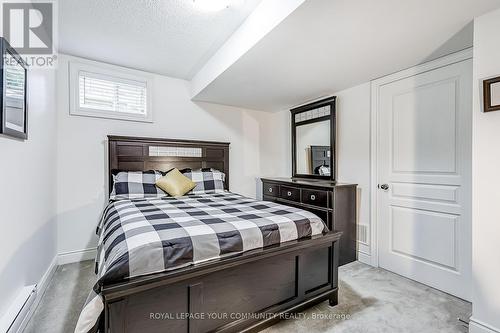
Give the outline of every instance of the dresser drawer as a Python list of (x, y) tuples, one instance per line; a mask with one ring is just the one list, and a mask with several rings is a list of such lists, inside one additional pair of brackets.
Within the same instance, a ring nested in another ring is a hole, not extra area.
[(328, 192), (324, 191), (316, 190), (303, 189), (302, 192), (302, 203), (303, 203), (316, 206), (328, 208)]
[(279, 198), (279, 197), (264, 195), (263, 196), (263, 201), (278, 202)]
[(310, 212), (313, 213), (323, 220), (322, 221), (326, 224), (330, 231), (331, 230), (335, 230), (334, 226), (332, 224), (333, 222), (331, 216), (332, 214), (330, 210), (327, 210), (316, 208), (309, 206), (305, 206), (299, 203), (296, 204), (292, 203), (286, 203), (285, 205), (294, 207), (302, 209)]
[(287, 200), (293, 201), (300, 202), (300, 189), (292, 187), (282, 186), (281, 185), (280, 193), (280, 197)]
[(278, 197), (279, 195), (279, 185), (274, 184), (270, 183), (263, 183), (263, 195), (265, 196), (269, 196)]
[[(287, 206), (296, 207), (314, 213), (325, 222), (330, 230), (341, 231), (343, 234), (339, 242), (339, 264), (341, 265), (355, 261), (357, 257), (356, 201), (357, 195), (356, 185), (352, 184), (344, 184), (340, 185), (333, 182), (327, 181), (312, 180), (297, 178), (293, 179), (285, 178), (262, 178), (263, 189), (262, 192), (264, 200), (275, 202)], [(321, 282), (325, 275), (321, 274), (307, 277), (313, 281), (311, 285), (316, 285)], [(311, 260), (325, 260), (321, 255), (314, 253)], [(307, 281), (304, 288), (308, 288)]]

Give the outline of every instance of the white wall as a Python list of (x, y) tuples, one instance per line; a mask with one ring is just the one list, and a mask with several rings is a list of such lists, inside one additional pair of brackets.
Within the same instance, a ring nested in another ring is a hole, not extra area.
[(56, 254), (55, 191), (56, 162), (55, 151), (56, 134), (55, 89), (55, 72), (51, 70), (30, 70), (28, 76), (29, 97), (28, 110), (28, 141), (22, 141), (1, 136), (0, 141), (1, 160), (0, 165), (0, 223), (2, 229), (0, 233), (0, 315), (7, 309), (22, 287), (39, 283)]
[(289, 110), (285, 110), (273, 113), (269, 113), (269, 119), (262, 124), (261, 141), (260, 154), (261, 152), (261, 168), (262, 176), (271, 177), (287, 177), (291, 176), (292, 169), (291, 162), (291, 118)]
[(500, 332), (500, 251), (498, 247), (500, 236), (500, 171), (500, 112), (482, 113), (480, 90), (480, 83), (482, 79), (493, 76), (500, 76), (500, 46), (499, 42), (500, 20), (500, 9), (475, 19), (474, 27), (474, 98), (473, 121), (473, 262), (473, 316), (471, 324), (471, 332)]
[[(368, 226), (371, 231), (370, 210), (370, 124), (371, 100), (371, 86), (369, 82), (336, 93), (337, 98), (337, 167), (338, 181), (346, 183), (354, 183), (358, 184), (357, 193), (357, 223)], [(358, 243), (359, 259), (366, 263), (370, 263), (371, 246), (370, 245), (370, 231), (368, 231), (368, 240), (366, 244)]]
[(69, 116), (68, 75), (68, 57), (61, 55), (58, 74), (58, 144), (57, 148), (58, 182), (57, 187), (58, 235), (58, 252), (65, 253), (93, 248), (96, 244), (95, 228), (106, 199), (106, 134), (222, 141), (230, 142), (230, 190), (255, 198), (258, 183), (256, 179), (261, 176), (260, 150), (261, 146), (261, 125), (270, 123), (274, 115), (267, 113), (205, 103), (196, 104), (190, 101), (189, 82), (158, 75), (151, 74), (154, 78), (153, 101), (154, 123), (142, 123), (74, 116)]

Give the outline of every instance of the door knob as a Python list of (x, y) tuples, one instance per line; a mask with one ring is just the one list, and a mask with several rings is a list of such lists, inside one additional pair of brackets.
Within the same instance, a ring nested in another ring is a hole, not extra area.
[(380, 185), (379, 183), (378, 188), (383, 190), (386, 191), (389, 189), (389, 185), (388, 184), (384, 184)]

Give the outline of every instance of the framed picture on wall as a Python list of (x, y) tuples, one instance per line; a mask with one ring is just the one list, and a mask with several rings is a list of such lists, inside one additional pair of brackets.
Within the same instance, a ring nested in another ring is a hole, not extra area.
[(22, 139), (27, 139), (27, 66), (19, 54), (9, 44), (4, 38), (0, 38), (0, 49), (2, 53), (2, 61), (0, 65), (0, 104), (1, 108), (0, 117), (0, 133), (5, 135)]
[(483, 81), (484, 105), (484, 112), (500, 111), (500, 76), (494, 78), (488, 79)]

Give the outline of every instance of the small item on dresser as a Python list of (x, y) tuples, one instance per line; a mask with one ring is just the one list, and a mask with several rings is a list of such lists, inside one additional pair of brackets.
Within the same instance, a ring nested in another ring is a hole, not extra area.
[(330, 176), (330, 168), (327, 166), (323, 165), (318, 167), (317, 174), (321, 175), (322, 176)]
[(182, 196), (189, 192), (196, 187), (196, 183), (192, 181), (187, 177), (182, 174), (178, 169), (174, 168), (175, 169), (170, 170), (167, 174), (156, 181), (156, 186), (158, 187), (170, 195), (174, 197)]

